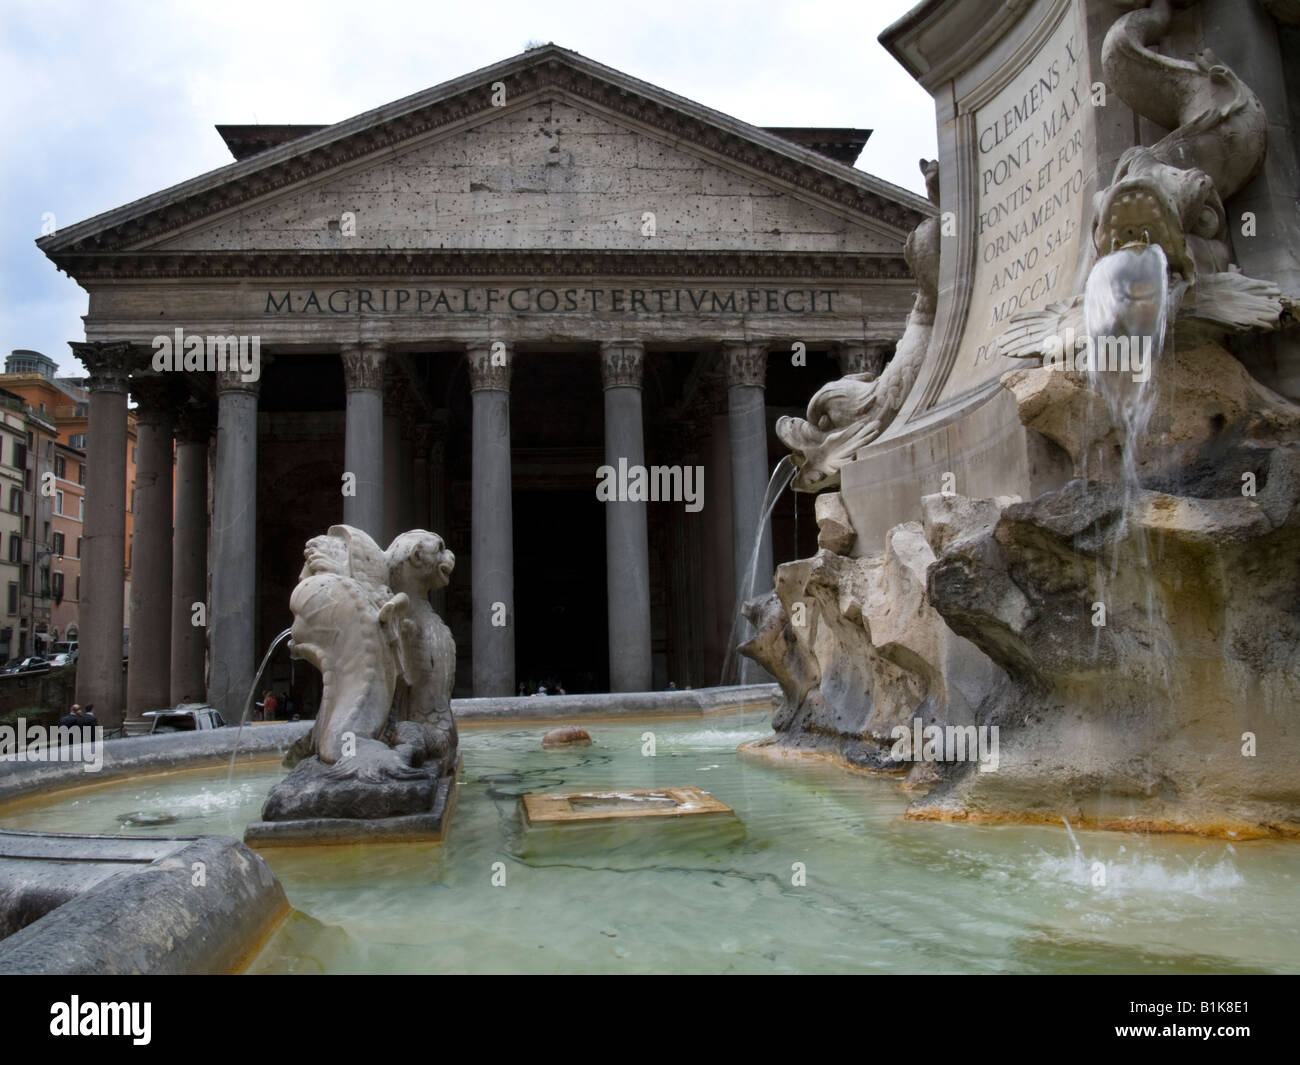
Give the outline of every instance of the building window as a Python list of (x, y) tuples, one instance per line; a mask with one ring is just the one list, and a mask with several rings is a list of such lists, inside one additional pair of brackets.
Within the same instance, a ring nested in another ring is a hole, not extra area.
[(43, 522), (43, 533), (41, 543), (46, 544), (50, 542), (51, 527), (49, 522)]
[(84, 486), (85, 484), (85, 465), (82, 463), (78, 463), (78, 475), (77, 484)]
[(52, 594), (56, 603), (61, 603), (64, 597), (64, 574), (60, 571), (55, 571), (52, 575)]
[(79, 499), (79, 509), (78, 518), (84, 521), (84, 509), (85, 501), (83, 497)]
[(55, 500), (55, 514), (62, 516), (64, 513), (64, 494), (62, 490), (56, 491)]
[(16, 533), (11, 533), (9, 537), (9, 562), (17, 562), (21, 560), (22, 541), (20, 536)]
[(80, 558), (82, 554), (82, 537), (78, 536), (76, 542), (76, 557)]
[(134, 464), (137, 460), (137, 445), (132, 445), (131, 460)]
[(86, 446), (86, 434), (71, 434), (70, 439), (70, 446), (79, 450), (84, 450)]
[(8, 587), (8, 606), (7, 610), (8, 614), (13, 615), (17, 613), (18, 609), (19, 588), (17, 583), (13, 582), (9, 582)]
[(55, 466), (55, 474), (57, 478), (66, 480), (66, 460), (64, 456), (59, 455), (55, 457), (54, 468)]
[(53, 553), (57, 556), (63, 557), (65, 546), (65, 533), (55, 531), (53, 538)]
[[(75, 579), (75, 585), (76, 601), (80, 601), (80, 574)], [(76, 631), (70, 628), (68, 638), (73, 640), (75, 632)]]
[(15, 440), (13, 446), (13, 465), (18, 468), (25, 469), (26, 465), (26, 455), (27, 449), (26, 445)]
[(21, 491), (16, 487), (11, 487), (9, 498), (9, 509), (11, 513), (19, 513), (21, 510)]

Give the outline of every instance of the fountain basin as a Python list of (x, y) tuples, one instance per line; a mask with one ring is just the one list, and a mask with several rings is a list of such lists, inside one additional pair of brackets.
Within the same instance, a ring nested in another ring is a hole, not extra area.
[[(454, 830), (445, 843), (269, 848), (256, 852), (280, 881), (293, 910), (244, 971), (254, 973), (827, 973), (831, 972), (1214, 973), (1300, 971), (1300, 932), (1292, 919), (1300, 849), (1279, 840), (1234, 843), (1194, 837), (1077, 831), (1077, 851), (1062, 824), (997, 826), (904, 821), (909, 798), (894, 781), (806, 760), (777, 766), (738, 755), (737, 746), (770, 735), (767, 712), (605, 722), (592, 731), (598, 746), (560, 752), (539, 749), (547, 724), (476, 725), (462, 731), (463, 770), (458, 779)], [(283, 771), (274, 760), (238, 766), (229, 784), (225, 765), (118, 781), (0, 807), (0, 825), (47, 832), (93, 832), (147, 840), (187, 833), (240, 836)], [(638, 818), (525, 827), (520, 816), (520, 795), (668, 789), (693, 782), (735, 810), (736, 817)], [(156, 808), (182, 815), (164, 829), (122, 831), (119, 814)], [(656, 757), (642, 754), (646, 730), (655, 733)]]

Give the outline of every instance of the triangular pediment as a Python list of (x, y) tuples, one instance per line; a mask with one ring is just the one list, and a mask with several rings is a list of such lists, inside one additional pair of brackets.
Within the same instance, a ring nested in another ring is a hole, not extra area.
[(903, 237), (931, 208), (922, 198), (772, 134), (692, 103), (554, 46), (547, 46), (345, 122), (323, 127), (160, 193), (44, 238), (38, 243), (52, 259), (75, 275), (87, 257), (169, 256), (178, 253), (462, 251), (724, 251), (897, 255)]

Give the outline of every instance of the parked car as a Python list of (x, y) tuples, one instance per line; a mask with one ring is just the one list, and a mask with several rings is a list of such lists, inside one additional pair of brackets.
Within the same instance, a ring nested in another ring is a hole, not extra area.
[(215, 708), (203, 706), (187, 706), (166, 710), (145, 712), (142, 716), (152, 720), (151, 734), (192, 731), (202, 731), (225, 727), (226, 723), (219, 712)]
[(48, 661), (51, 668), (56, 668), (73, 664), (75, 661), (75, 655), (64, 652), (51, 655)]
[(58, 641), (53, 644), (51, 650), (51, 655), (56, 656), (61, 654), (65, 654), (69, 656), (69, 661), (73, 662), (77, 661), (79, 644), (77, 640), (70, 641)]
[(41, 672), (45, 671), (51, 668), (51, 664), (49, 660), (42, 656), (29, 656), (21, 661), (14, 672), (18, 673)]

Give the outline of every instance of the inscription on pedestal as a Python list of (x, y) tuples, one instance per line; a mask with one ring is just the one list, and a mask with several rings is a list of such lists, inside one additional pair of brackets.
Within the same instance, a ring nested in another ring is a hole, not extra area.
[(939, 401), (954, 397), (1016, 366), (1016, 360), (994, 354), (994, 343), (1015, 315), (1073, 296), (1080, 255), (1086, 248), (1085, 224), (1096, 187), (1093, 107), (1084, 33), (1072, 6), (1023, 70), (974, 113), (974, 218), (958, 221), (974, 228), (974, 267), (971, 277), (970, 303), (957, 359)]

